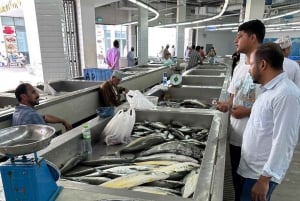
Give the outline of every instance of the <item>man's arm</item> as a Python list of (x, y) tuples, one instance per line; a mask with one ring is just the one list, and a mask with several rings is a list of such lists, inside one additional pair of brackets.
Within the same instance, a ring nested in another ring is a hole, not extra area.
[(226, 112), (229, 111), (232, 106), (233, 102), (234, 94), (230, 94), (230, 96), (228, 100), (229, 101), (223, 102), (217, 102), (216, 109), (222, 112)]
[(72, 125), (70, 123), (63, 119), (52, 115), (47, 114), (43, 116), (45, 117), (44, 118), (47, 123), (59, 123), (63, 124), (66, 130), (68, 130), (72, 129)]

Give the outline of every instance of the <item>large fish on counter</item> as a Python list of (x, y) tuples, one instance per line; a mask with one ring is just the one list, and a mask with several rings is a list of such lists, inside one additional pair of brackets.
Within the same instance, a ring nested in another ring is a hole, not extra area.
[(147, 161), (165, 160), (170, 160), (182, 162), (188, 162), (199, 163), (199, 161), (191, 157), (187, 156), (181, 155), (170, 153), (159, 153), (161, 154), (156, 154), (147, 156), (139, 157), (135, 159), (136, 162)]
[(141, 185), (147, 183), (159, 180), (163, 180), (168, 178), (170, 176), (167, 174), (162, 172), (156, 171), (158, 172), (148, 171), (146, 172), (140, 172), (124, 176), (111, 180), (100, 185), (100, 186), (109, 188), (126, 189)]
[(183, 180), (183, 181), (185, 184), (183, 188), (182, 189), (182, 197), (184, 198), (188, 198), (195, 192), (197, 183), (198, 182), (200, 169), (194, 169), (187, 175), (185, 177)]
[(195, 145), (179, 141), (171, 141), (169, 142), (168, 142), (154, 146), (151, 148), (147, 150), (140, 153), (140, 156), (146, 156), (161, 153), (172, 153), (181, 155), (188, 156), (195, 158), (199, 160), (203, 157), (202, 150), (198, 147)]

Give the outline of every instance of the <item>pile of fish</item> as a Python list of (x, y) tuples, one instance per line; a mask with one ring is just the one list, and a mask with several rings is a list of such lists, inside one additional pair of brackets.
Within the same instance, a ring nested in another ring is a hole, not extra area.
[(170, 100), (160, 101), (158, 102), (158, 106), (168, 107), (177, 108), (183, 107), (186, 108), (195, 108), (204, 109), (208, 109), (212, 108), (212, 104), (205, 103), (199, 100), (195, 99), (184, 99), (186, 100), (168, 99)]
[[(145, 122), (136, 122), (131, 136), (133, 141), (118, 150), (114, 155), (102, 156), (95, 160), (85, 160), (81, 155), (77, 155), (65, 163), (65, 165), (61, 168), (62, 178), (69, 180), (91, 184), (109, 188), (128, 189), (135, 191), (164, 195), (182, 196), (184, 198), (188, 198), (193, 196), (199, 176), (201, 162), (206, 145), (209, 130), (205, 128), (195, 127), (189, 127), (177, 121), (172, 121), (168, 123), (144, 121)], [(90, 167), (76, 171), (69, 171), (79, 164), (83, 167), (90, 166)]]

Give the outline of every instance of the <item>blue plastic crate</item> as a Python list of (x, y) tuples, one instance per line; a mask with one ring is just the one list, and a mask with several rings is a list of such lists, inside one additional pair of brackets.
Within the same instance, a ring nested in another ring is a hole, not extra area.
[(105, 81), (109, 79), (110, 79), (111, 75), (112, 75), (113, 71), (109, 69), (90, 68), (86, 68), (85, 70), (84, 68), (84, 79), (87, 80), (101, 81)]

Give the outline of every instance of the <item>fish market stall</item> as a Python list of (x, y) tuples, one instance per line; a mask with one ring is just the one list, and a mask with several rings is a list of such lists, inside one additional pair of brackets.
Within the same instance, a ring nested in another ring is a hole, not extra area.
[[(183, 162), (176, 164), (188, 164), (183, 168), (190, 168), (190, 165), (195, 167), (193, 169), (199, 173), (197, 181), (190, 188), (196, 189), (189, 198), (193, 200), (210, 200), (211, 196), (215, 193), (210, 191), (220, 191), (223, 187), (220, 189), (216, 189), (217, 185), (213, 186), (213, 182), (215, 178), (218, 159), (224, 160), (224, 150), (218, 150), (220, 140), (226, 130), (227, 123), (222, 114), (216, 111), (208, 110), (201, 110), (191, 111), (160, 108), (157, 110), (136, 110), (136, 122), (161, 122), (164, 126), (173, 121), (179, 122), (187, 128), (200, 129), (206, 129), (207, 134), (201, 146), (204, 147), (202, 154), (197, 153), (194, 157), (199, 157), (197, 163), (194, 159), (190, 161), (184, 161), (187, 159), (181, 159), (179, 153), (174, 154), (168, 153), (153, 154), (151, 159), (137, 157), (133, 157), (127, 152), (124, 158), (117, 158), (114, 153), (123, 149), (124, 145), (105, 146), (104, 137), (101, 133), (110, 119), (104, 119), (96, 118), (88, 122), (91, 128), (93, 143), (93, 157), (90, 163), (97, 165), (108, 163), (131, 163), (140, 161), (157, 160), (165, 154), (171, 160)], [(84, 195), (82, 200), (89, 200), (93, 198), (97, 195), (97, 199), (104, 199), (120, 197), (127, 197), (133, 200), (183, 200), (182, 195), (160, 195), (152, 193), (138, 192), (132, 190), (133, 188), (138, 189), (135, 183), (124, 184), (123, 180), (112, 184), (112, 186), (103, 184), (99, 186), (92, 185), (61, 179), (60, 184), (64, 186), (63, 192), (59, 195), (57, 200), (69, 200), (74, 199), (74, 189), (81, 193), (78, 194)], [(51, 145), (39, 153), (48, 160), (55, 164), (60, 168), (64, 166), (69, 159), (76, 157), (80, 149), (81, 135), (81, 128), (75, 128), (66, 135), (60, 136), (52, 140)], [(164, 173), (152, 175), (149, 179), (143, 174), (137, 178), (154, 181), (164, 180), (175, 172), (166, 168)], [(69, 173), (69, 175), (85, 168), (92, 168), (79, 165)], [(169, 145), (176, 143), (184, 143), (176, 139), (176, 141), (168, 141)], [(128, 186), (123, 189), (115, 189), (120, 185)], [(151, 183), (143, 181), (134, 181), (138, 183)], [(153, 124), (157, 127), (161, 124)], [(90, 162), (86, 161), (85, 166)], [(153, 171), (156, 173), (160, 171)]]

